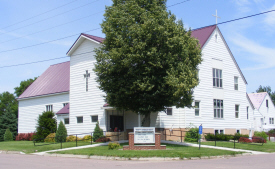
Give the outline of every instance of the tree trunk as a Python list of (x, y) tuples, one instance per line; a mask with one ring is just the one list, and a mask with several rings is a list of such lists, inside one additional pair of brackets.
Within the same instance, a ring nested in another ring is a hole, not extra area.
[(142, 127), (150, 127), (150, 114), (152, 113), (149, 113), (145, 115), (142, 121)]

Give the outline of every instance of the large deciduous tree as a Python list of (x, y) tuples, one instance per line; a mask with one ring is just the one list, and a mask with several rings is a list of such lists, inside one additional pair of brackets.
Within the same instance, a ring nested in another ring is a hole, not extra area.
[(12, 93), (6, 92), (4, 92), (0, 94), (0, 116), (6, 112), (9, 106), (10, 112), (11, 113), (15, 115), (18, 116), (18, 105), (17, 101), (15, 97)]
[(275, 92), (272, 92), (271, 87), (269, 86), (262, 86), (260, 85), (258, 89), (255, 91), (258, 93), (263, 92), (267, 92), (271, 98), (274, 105), (275, 103)]
[(15, 92), (14, 92), (17, 97), (19, 97), (32, 83), (38, 78), (36, 77), (33, 79), (28, 79), (20, 82), (20, 86), (18, 87), (16, 87), (14, 88)]
[(149, 117), (150, 113), (164, 110), (168, 107), (172, 106), (183, 107), (190, 107), (192, 102), (192, 91), (194, 87), (198, 85), (197, 67), (201, 62), (201, 52), (198, 41), (191, 37), (191, 30), (186, 31), (182, 21), (177, 21), (176, 16), (167, 11), (166, 4), (166, 0), (152, 0), (148, 1), (140, 0), (113, 0), (113, 5), (106, 8), (102, 25), (101, 23), (102, 30), (106, 37), (101, 48), (95, 50), (97, 63), (94, 70), (98, 76), (97, 80), (100, 85), (100, 89), (106, 92), (106, 99), (109, 104), (119, 109), (129, 110)]

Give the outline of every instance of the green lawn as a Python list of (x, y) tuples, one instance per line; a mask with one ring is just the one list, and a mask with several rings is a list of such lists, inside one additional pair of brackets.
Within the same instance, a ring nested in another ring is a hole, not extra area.
[(167, 146), (167, 150), (122, 150), (122, 146), (125, 145), (129, 145), (127, 144), (121, 144), (121, 145), (120, 149), (116, 150), (108, 150), (108, 146), (102, 146), (90, 148), (81, 149), (75, 150), (70, 150), (57, 152), (55, 153), (64, 154), (89, 155), (92, 156), (92, 155), (105, 156), (126, 157), (126, 158), (137, 157), (174, 157), (187, 158), (194, 157), (209, 156), (230, 155), (240, 154), (240, 152), (227, 151), (223, 150), (212, 149), (206, 148), (201, 148), (199, 151), (199, 148), (193, 147), (184, 146), (168, 144), (164, 144)]
[[(26, 153), (30, 153), (46, 151), (50, 150), (59, 149), (61, 148), (61, 144), (60, 143), (41, 146), (34, 146), (34, 145), (32, 141), (10, 141), (8, 142), (0, 142), (0, 150), (11, 151), (20, 151)], [(62, 143), (62, 148), (75, 147), (77, 143), (73, 142), (65, 142), (67, 143)], [(78, 146), (89, 145), (90, 145), (90, 142), (78, 141)], [(36, 145), (41, 145), (45, 143), (43, 143), (36, 143)]]
[[(275, 152), (275, 142), (266, 141), (268, 142), (263, 144), (263, 145), (260, 143), (235, 143), (235, 148), (237, 149), (241, 149), (257, 151), (270, 152)], [(234, 142), (225, 142), (217, 141), (216, 144), (216, 146), (223, 147), (234, 148)], [(214, 146), (215, 144), (216, 143), (212, 141), (208, 141), (206, 142), (202, 142), (203, 145), (209, 145)]]

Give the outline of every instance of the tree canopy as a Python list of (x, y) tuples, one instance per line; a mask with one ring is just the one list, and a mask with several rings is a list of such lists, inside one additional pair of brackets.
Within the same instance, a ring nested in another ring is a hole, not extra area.
[(171, 106), (184, 107), (190, 107), (192, 103), (192, 91), (194, 87), (198, 85), (197, 67), (201, 62), (201, 52), (198, 40), (191, 37), (191, 30), (186, 31), (182, 21), (177, 21), (176, 16), (167, 11), (166, 4), (166, 0), (152, 0), (148, 1), (140, 0), (113, 0), (113, 5), (106, 8), (102, 25), (101, 23), (102, 30), (106, 37), (101, 48), (95, 50), (96, 54), (96, 59), (95, 70), (97, 77), (97, 81), (100, 85), (100, 89), (106, 93), (106, 99), (109, 104), (119, 109), (130, 110), (137, 113), (140, 113), (146, 116), (152, 112), (162, 111)]
[(17, 97), (18, 97), (32, 84), (37, 78), (38, 77), (34, 77), (34, 79), (28, 79), (20, 82), (20, 86), (18, 87), (16, 87), (14, 88), (15, 92), (14, 92)]
[(12, 93), (6, 92), (2, 92), (4, 93), (0, 93), (0, 116), (6, 112), (9, 106), (10, 112), (11, 113), (15, 115), (18, 116), (18, 105), (17, 101), (15, 97)]
[(262, 86), (260, 85), (258, 89), (255, 91), (258, 93), (263, 92), (267, 92), (271, 98), (274, 105), (275, 105), (275, 92), (272, 92), (271, 87), (269, 86)]

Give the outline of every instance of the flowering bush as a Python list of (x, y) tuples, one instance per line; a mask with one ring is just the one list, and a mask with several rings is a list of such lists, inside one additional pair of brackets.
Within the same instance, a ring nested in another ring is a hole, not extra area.
[(19, 133), (16, 137), (16, 141), (23, 141), (21, 140), (28, 141), (33, 141), (33, 135), (34, 137), (35, 133)]
[(241, 143), (251, 143), (252, 141), (248, 138), (244, 137), (240, 137), (238, 141)]
[(92, 140), (92, 136), (90, 135), (86, 135), (81, 139), (85, 142), (91, 142)]
[(45, 139), (44, 141), (47, 142), (55, 142), (55, 138), (56, 134), (54, 133), (50, 133)]
[[(76, 136), (72, 135), (71, 135), (66, 138), (66, 142), (69, 142), (76, 141)], [(78, 142), (79, 141), (82, 141), (83, 139), (84, 138), (77, 137)], [(85, 136), (84, 135), (84, 137), (85, 137)]]
[(99, 138), (94, 142), (107, 142), (111, 141), (110, 138), (108, 138), (104, 136), (105, 137), (101, 137)]
[(253, 136), (252, 138), (252, 142), (255, 143), (266, 143), (266, 140), (264, 138), (260, 137)]

